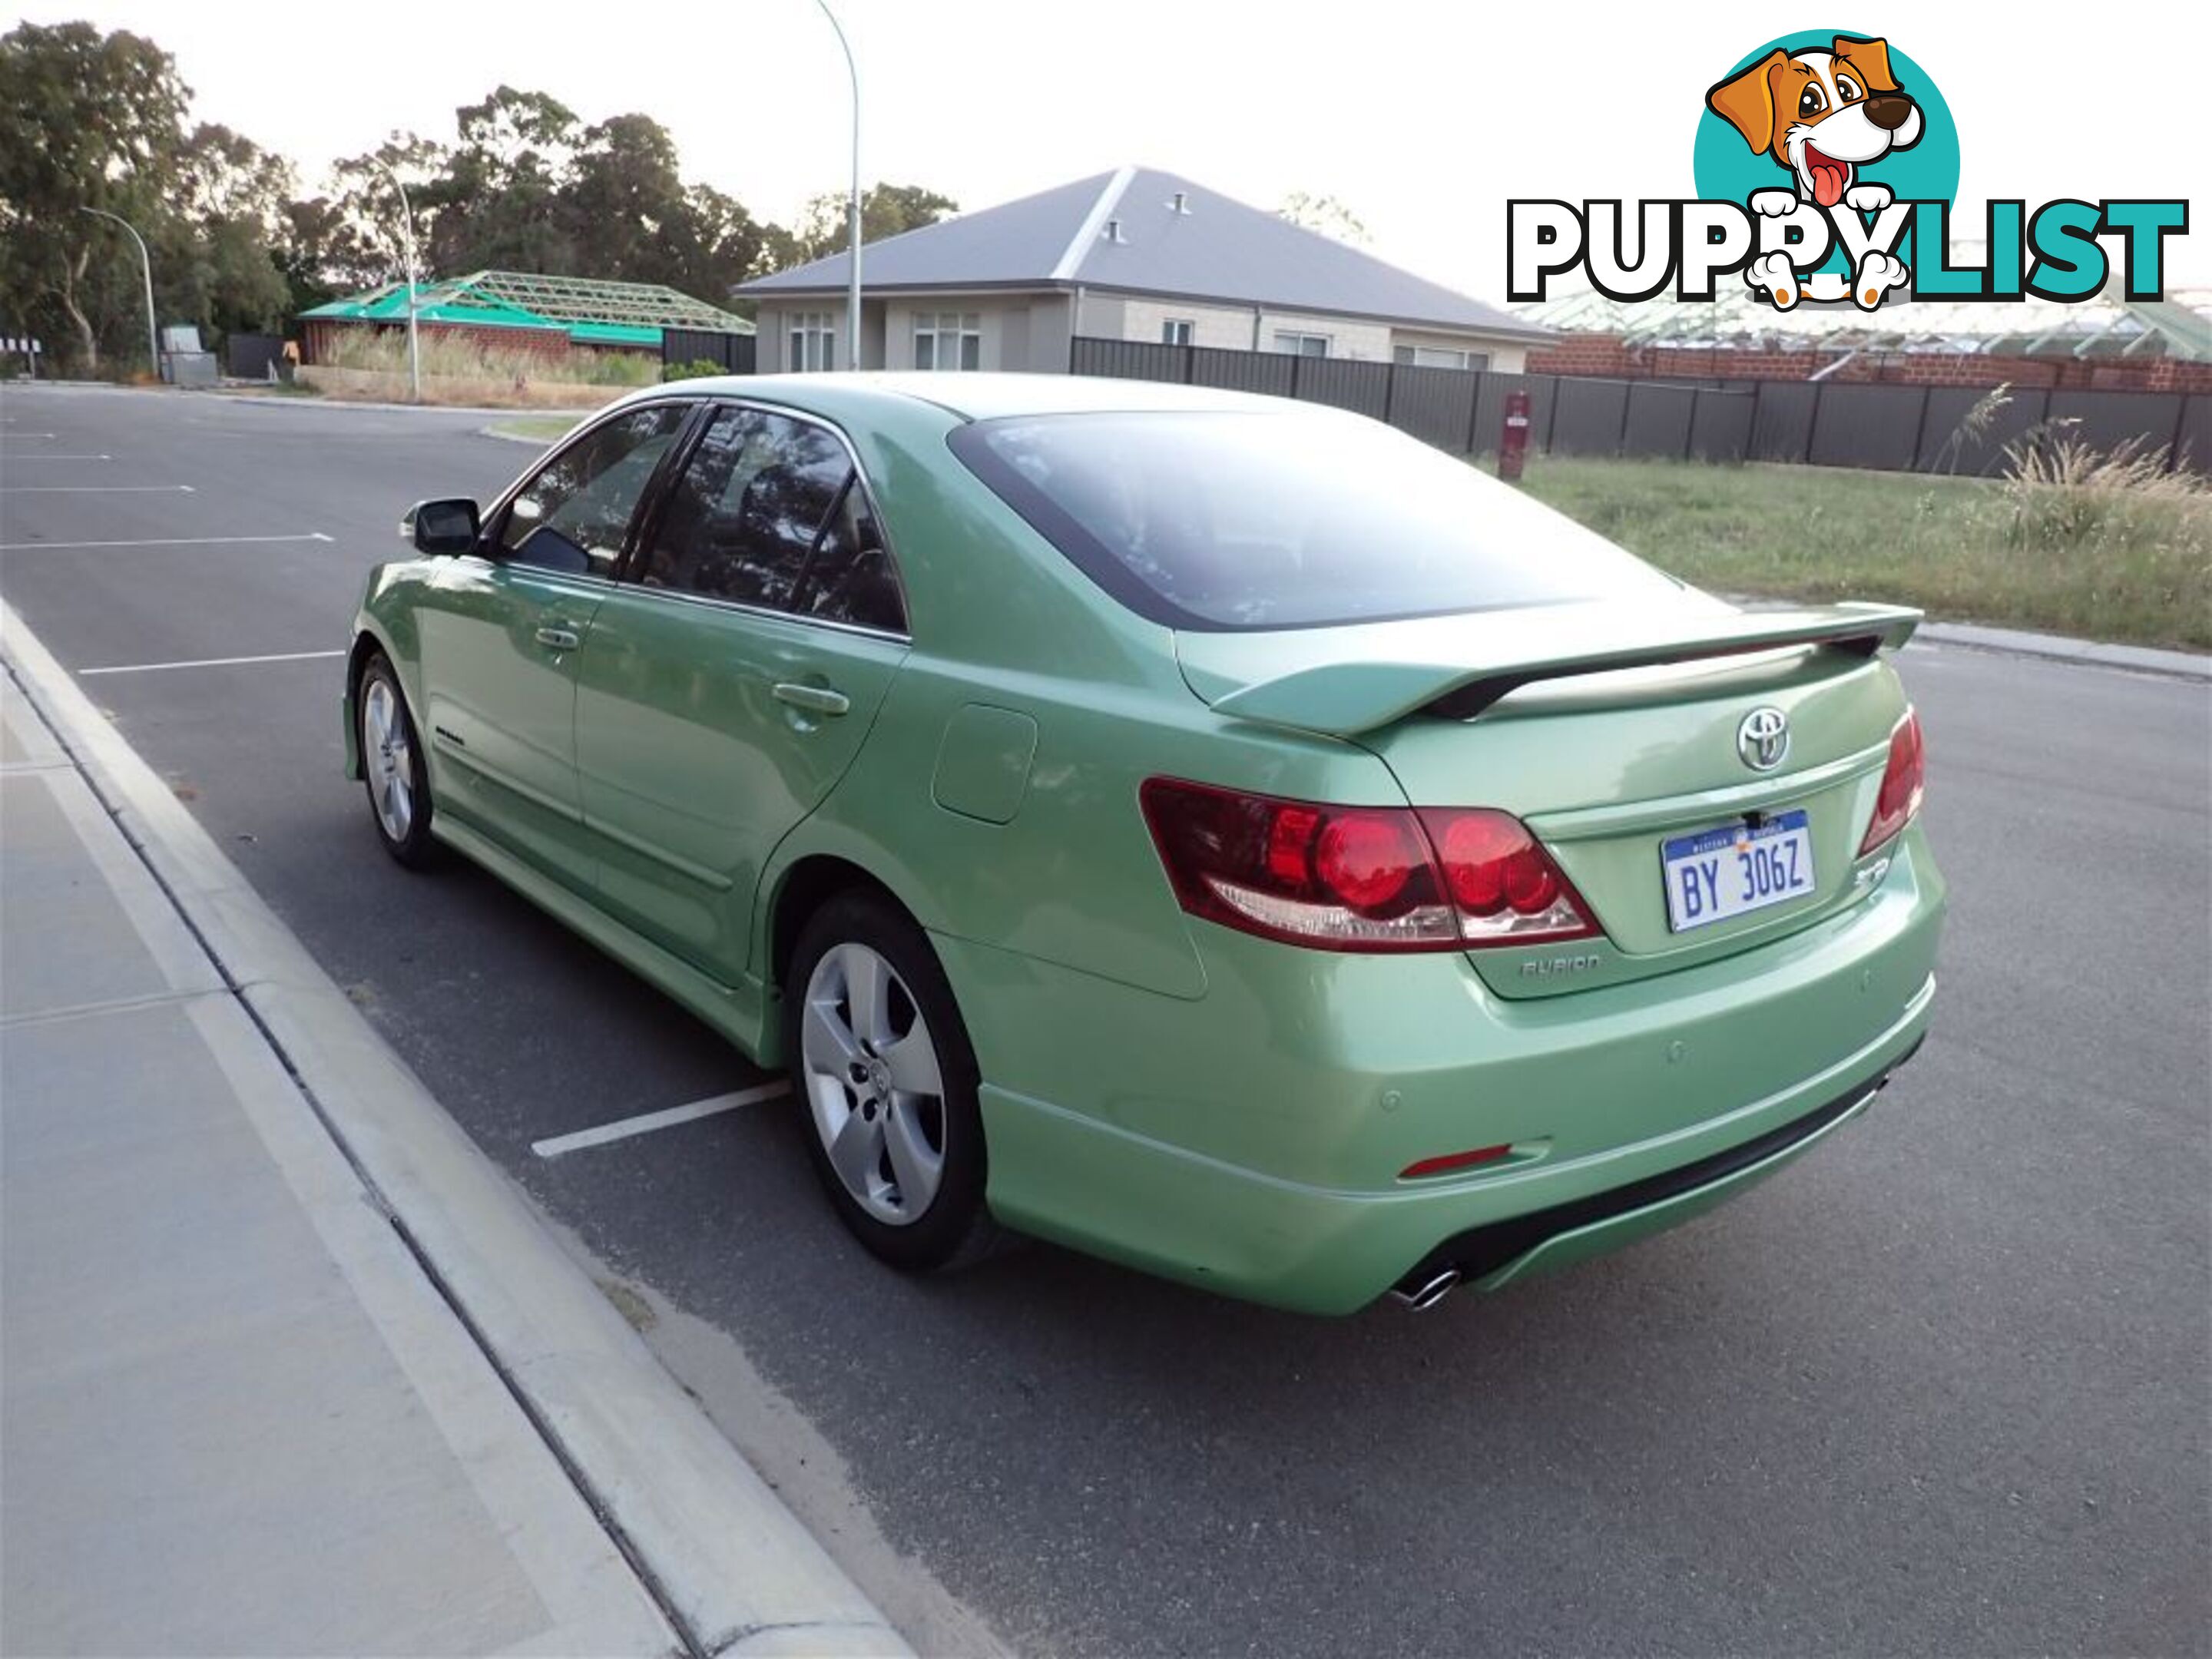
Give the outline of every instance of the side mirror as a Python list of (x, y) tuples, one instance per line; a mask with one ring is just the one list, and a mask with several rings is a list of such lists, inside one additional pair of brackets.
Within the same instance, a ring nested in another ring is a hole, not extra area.
[(480, 510), (473, 499), (447, 498), (417, 501), (403, 517), (399, 531), (422, 553), (434, 556), (459, 556), (474, 550), (480, 536)]

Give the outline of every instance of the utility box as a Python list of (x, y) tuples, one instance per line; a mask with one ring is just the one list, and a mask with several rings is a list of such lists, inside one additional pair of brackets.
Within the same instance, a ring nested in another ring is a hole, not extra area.
[(170, 384), (181, 386), (216, 385), (221, 376), (215, 356), (204, 349), (198, 326), (191, 325), (173, 325), (161, 329), (161, 362), (159, 378)]

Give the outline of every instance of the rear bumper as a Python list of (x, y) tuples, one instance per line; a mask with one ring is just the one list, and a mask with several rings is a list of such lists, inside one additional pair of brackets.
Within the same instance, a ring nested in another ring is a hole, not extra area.
[[(1160, 1274), (1252, 1300), (1318, 1314), (1354, 1311), (1457, 1246), (1474, 1267), (1468, 1278), (1494, 1287), (1672, 1224), (1771, 1172), (1847, 1119), (1925, 1036), (1945, 895), (1917, 826), (1906, 832), (1884, 887), (1849, 913), (1736, 957), (1634, 984), (1516, 1004), (1491, 996), (1462, 958), (1324, 957), (1224, 935), (1206, 943), (1207, 993), (1194, 1001), (1160, 996), (954, 939), (937, 940), (982, 1064), (992, 1207), (1008, 1224)], [(1433, 1180), (1398, 1178), (1418, 1158), (1489, 1145), (1511, 1145), (1510, 1158)]]
[(1723, 1152), (1607, 1191), (1464, 1231), (1441, 1243), (1401, 1279), (1395, 1291), (1409, 1297), (1447, 1272), (1488, 1290), (1625, 1245), (1700, 1214), (1789, 1162), (1865, 1109), (1918, 1048), (1914, 1046), (1879, 1073), (1854, 1084), (1808, 1114)]

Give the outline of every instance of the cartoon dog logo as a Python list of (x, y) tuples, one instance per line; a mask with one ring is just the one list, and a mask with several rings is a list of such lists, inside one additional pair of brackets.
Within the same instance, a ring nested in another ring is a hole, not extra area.
[[(1793, 176), (1796, 189), (1753, 191), (1747, 203), (1756, 213), (1780, 218), (1808, 201), (1825, 211), (1841, 205), (1858, 213), (1878, 213), (1893, 201), (1891, 190), (1877, 182), (1860, 182), (1861, 169), (1893, 151), (1917, 144), (1923, 128), (1921, 109), (1892, 76), (1887, 41), (1838, 36), (1831, 50), (1778, 48), (1708, 91), (1706, 105), (1736, 129), (1754, 153), (1769, 155)], [(1834, 283), (1799, 278), (1785, 254), (1777, 252), (1752, 261), (1744, 272), (1748, 283), (1771, 295), (1778, 308), (1789, 309), (1803, 292), (1816, 300), (1845, 296), (1824, 291)], [(1910, 272), (1893, 255), (1869, 249), (1851, 275), (1849, 295), (1870, 310), (1886, 289), (1905, 283)]]

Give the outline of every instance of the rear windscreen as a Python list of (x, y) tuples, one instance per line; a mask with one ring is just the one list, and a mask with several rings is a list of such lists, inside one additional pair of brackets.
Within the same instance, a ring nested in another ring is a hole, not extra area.
[(1171, 627), (1218, 631), (1322, 626), (1680, 591), (1676, 584), (1612, 544), (1432, 447), (1370, 422), (1308, 411), (1079, 413), (988, 420), (957, 429), (949, 442), (963, 461), (1070, 560), (1132, 610)]

